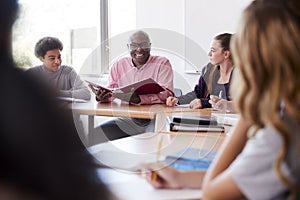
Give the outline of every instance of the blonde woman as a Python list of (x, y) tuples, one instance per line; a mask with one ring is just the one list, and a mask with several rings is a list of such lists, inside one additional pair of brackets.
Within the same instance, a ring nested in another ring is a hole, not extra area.
[[(300, 183), (300, 162), (299, 158), (300, 122), (300, 47), (300, 10), (299, 3), (294, 0), (256, 0), (244, 11), (236, 34), (231, 45), (235, 62), (238, 67), (238, 75), (233, 82), (232, 92), (236, 106), (243, 119), (247, 119), (251, 126), (246, 134), (235, 132), (228, 143), (206, 175), (203, 185), (203, 199), (237, 199), (241, 198), (252, 199), (299, 199)], [(248, 138), (246, 146), (244, 140)], [(241, 153), (236, 153), (241, 149)]]

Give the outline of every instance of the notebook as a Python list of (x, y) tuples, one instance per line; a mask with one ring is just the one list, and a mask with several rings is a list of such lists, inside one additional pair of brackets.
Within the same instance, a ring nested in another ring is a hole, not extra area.
[(222, 126), (218, 125), (217, 119), (215, 117), (205, 116), (176, 116), (176, 115), (169, 118), (168, 117), (169, 125), (169, 130), (172, 131), (192, 132), (224, 132), (225, 128)]
[(218, 125), (217, 118), (208, 116), (172, 116), (170, 119), (171, 122), (183, 124), (198, 125)]
[(170, 131), (174, 131), (189, 132), (224, 132), (225, 130), (224, 126), (218, 125), (201, 125), (195, 124), (197, 125), (190, 124), (186, 124), (171, 122), (170, 125)]

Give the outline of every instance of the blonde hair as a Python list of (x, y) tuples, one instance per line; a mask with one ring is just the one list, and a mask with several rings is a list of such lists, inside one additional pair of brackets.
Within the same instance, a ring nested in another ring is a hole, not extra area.
[(289, 198), (294, 198), (296, 194), (294, 186), (283, 174), (280, 170), (280, 165), (286, 154), (289, 141), (289, 136), (288, 129), (280, 117), (281, 104), (284, 103), (284, 111), (296, 124), (300, 125), (300, 39), (299, 25), (296, 18), (288, 9), (283, 0), (256, 0), (245, 10), (241, 19), (236, 33), (232, 40), (231, 44), (234, 61), (238, 69), (231, 88), (231, 93), (238, 109), (243, 117), (249, 120), (254, 126), (256, 131), (269, 123), (278, 130), (282, 137), (283, 141), (283, 146), (277, 157), (275, 165), (275, 170), (280, 180), (289, 186), (291, 194)]

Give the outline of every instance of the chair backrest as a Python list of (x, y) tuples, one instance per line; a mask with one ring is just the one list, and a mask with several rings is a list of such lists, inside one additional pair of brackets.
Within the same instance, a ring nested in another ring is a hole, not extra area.
[(178, 88), (174, 88), (174, 92), (173, 90), (174, 94), (175, 95), (173, 96), (178, 97), (182, 95), (182, 90)]

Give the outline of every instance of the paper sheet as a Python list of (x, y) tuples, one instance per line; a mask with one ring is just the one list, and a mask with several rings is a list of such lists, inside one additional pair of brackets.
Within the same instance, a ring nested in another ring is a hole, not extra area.
[(217, 120), (219, 124), (232, 125), (232, 126), (236, 125), (240, 117), (239, 114), (225, 113), (212, 113), (212, 117), (213, 116), (217, 117)]
[(134, 174), (130, 173), (126, 173), (115, 170), (109, 169), (99, 169), (99, 175), (100, 177), (118, 199), (123, 200), (172, 200), (185, 200), (200, 199), (202, 195), (202, 191), (197, 189), (154, 189), (144, 178), (139, 175)]

